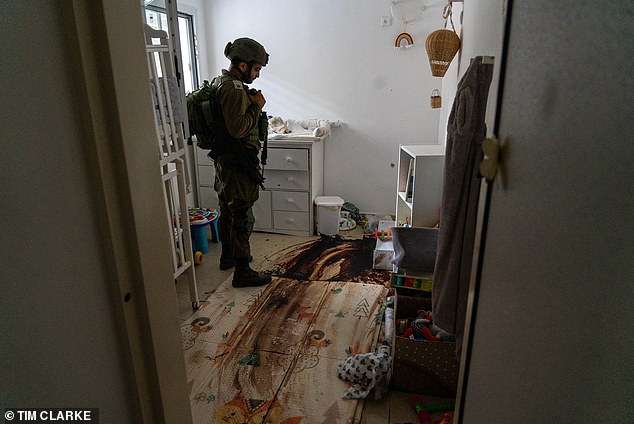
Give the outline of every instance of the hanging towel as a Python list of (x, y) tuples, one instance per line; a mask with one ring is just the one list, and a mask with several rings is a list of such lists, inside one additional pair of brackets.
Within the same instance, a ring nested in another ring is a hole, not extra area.
[(440, 225), (432, 293), (432, 303), (434, 322), (440, 328), (456, 336), (456, 353), (459, 357), (461, 351), (474, 244), (480, 182), (478, 167), (482, 159), (481, 145), (486, 135), (485, 114), (489, 88), (492, 78), (493, 64), (482, 64), (482, 56), (474, 58), (459, 83), (447, 126), (447, 136)]

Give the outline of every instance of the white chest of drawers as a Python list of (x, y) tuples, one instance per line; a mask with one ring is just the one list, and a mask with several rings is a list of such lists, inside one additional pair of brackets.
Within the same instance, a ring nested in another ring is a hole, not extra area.
[(314, 198), (323, 194), (323, 141), (285, 140), (270, 140), (268, 144), (268, 158), (267, 163), (264, 167), (265, 189), (260, 191), (259, 199), (253, 207), (255, 222), (254, 230), (258, 231), (294, 235), (313, 235), (315, 230), (314, 219)]

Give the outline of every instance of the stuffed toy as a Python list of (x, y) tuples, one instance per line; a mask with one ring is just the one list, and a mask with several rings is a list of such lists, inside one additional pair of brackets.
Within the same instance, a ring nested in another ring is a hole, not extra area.
[(417, 317), (412, 322), (410, 328), (407, 329), (403, 335), (405, 337), (411, 337), (415, 339), (422, 339), (430, 341), (455, 341), (455, 336), (443, 330), (439, 327), (433, 324), (432, 312), (421, 309), (417, 311)]
[(439, 339), (433, 335), (429, 327), (431, 326), (432, 322), (432, 317), (431, 312), (426, 311), (421, 309), (417, 313), (417, 317), (412, 321), (411, 325), (413, 332), (413, 337), (416, 339), (423, 339), (431, 341), (438, 341)]
[(348, 399), (367, 397), (371, 390), (374, 389), (374, 398), (378, 400), (389, 390), (389, 383), (391, 375), (391, 363), (390, 348), (388, 344), (383, 344), (376, 353), (355, 354), (338, 363), (338, 377), (343, 380), (353, 384), (344, 393), (343, 398)]

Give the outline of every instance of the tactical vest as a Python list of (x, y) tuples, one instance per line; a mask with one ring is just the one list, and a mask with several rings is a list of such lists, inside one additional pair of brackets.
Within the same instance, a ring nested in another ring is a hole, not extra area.
[[(239, 81), (232, 76), (227, 74), (223, 74), (218, 77), (214, 78), (212, 82), (212, 89), (215, 89), (215, 93), (218, 93), (225, 84), (229, 83), (233, 83), (235, 81)], [(246, 137), (241, 138), (242, 141), (253, 146), (259, 151), (260, 145), (259, 141), (260, 136), (257, 124)]]
[(227, 83), (233, 84), (236, 79), (230, 75), (224, 74), (213, 79), (211, 83), (204, 81), (203, 86), (187, 96), (187, 104), (190, 132), (196, 135), (199, 148), (211, 150), (209, 156), (215, 159), (220, 153), (231, 151), (239, 152), (237, 143), (249, 144), (258, 150), (260, 146), (258, 125), (254, 126), (249, 135), (240, 139), (233, 138), (228, 133), (217, 94), (219, 89)]

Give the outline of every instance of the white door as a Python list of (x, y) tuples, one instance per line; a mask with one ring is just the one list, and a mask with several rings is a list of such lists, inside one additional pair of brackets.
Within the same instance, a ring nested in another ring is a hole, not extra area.
[(633, 422), (634, 340), (632, 333), (634, 302), (634, 189), (633, 46), (632, 4), (628, 2), (537, 0), (513, 3), (499, 132), (506, 144), (502, 153), (502, 170), (493, 185), (475, 319), (462, 418), (463, 423)]

